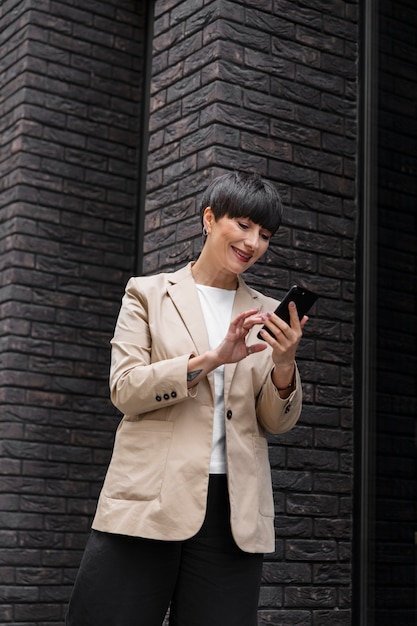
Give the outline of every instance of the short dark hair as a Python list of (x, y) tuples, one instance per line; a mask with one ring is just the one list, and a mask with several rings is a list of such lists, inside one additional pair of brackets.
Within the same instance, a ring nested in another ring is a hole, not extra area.
[(201, 202), (201, 220), (206, 207), (210, 207), (214, 214), (216, 221), (224, 216), (233, 217), (247, 217), (257, 224), (274, 234), (280, 226), (283, 210), (281, 199), (278, 190), (269, 181), (262, 179), (258, 173), (234, 172), (216, 177), (204, 192)]

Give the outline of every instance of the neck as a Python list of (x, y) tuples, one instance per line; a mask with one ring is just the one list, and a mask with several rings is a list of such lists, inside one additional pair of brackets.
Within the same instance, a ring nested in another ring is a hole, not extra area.
[(228, 290), (236, 290), (238, 286), (238, 279), (236, 274), (232, 274), (220, 271), (213, 268), (209, 268), (204, 264), (201, 263), (199, 258), (192, 267), (192, 272), (195, 282), (199, 284)]

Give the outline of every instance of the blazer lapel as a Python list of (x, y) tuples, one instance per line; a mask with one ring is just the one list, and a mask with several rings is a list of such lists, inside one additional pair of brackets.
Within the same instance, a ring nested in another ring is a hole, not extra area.
[(170, 279), (171, 284), (169, 285), (167, 290), (194, 343), (197, 355), (203, 353), (209, 350), (209, 342), (204, 319), (197, 290), (191, 272), (191, 263), (178, 271), (173, 273)]
[[(262, 303), (255, 292), (251, 291), (241, 277), (239, 275), (239, 283), (233, 307), (232, 319), (238, 315), (241, 312), (255, 308), (262, 310)], [(230, 388), (236, 368), (237, 363), (234, 363), (225, 365), (224, 382), (224, 391), (225, 403), (228, 396)]]

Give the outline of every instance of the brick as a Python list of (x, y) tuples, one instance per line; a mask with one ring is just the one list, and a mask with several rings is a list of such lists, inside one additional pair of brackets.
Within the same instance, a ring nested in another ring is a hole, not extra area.
[(338, 195), (349, 197), (353, 197), (354, 191), (354, 184), (352, 180), (347, 179), (343, 177), (335, 176), (328, 174), (323, 174), (322, 176), (320, 188), (325, 191), (329, 193), (335, 193)]
[(290, 448), (287, 452), (287, 459), (288, 467), (294, 469), (303, 469), (310, 468), (312, 469), (332, 471), (337, 470), (338, 466), (338, 456), (336, 452), (324, 450), (304, 449)]
[(252, 28), (256, 28), (266, 33), (269, 33), (281, 38), (290, 39), (294, 39), (296, 30), (294, 23), (281, 17), (285, 14), (280, 14), (279, 9), (276, 13), (272, 11), (269, 5), (270, 3), (266, 1), (264, 8), (258, 1), (257, 6), (253, 3), (245, 9), (246, 22), (250, 24)]
[(299, 515), (313, 515), (324, 516), (335, 515), (338, 510), (338, 501), (336, 495), (328, 496), (320, 494), (315, 495), (313, 494), (292, 494), (287, 497), (287, 513)]
[(284, 602), (287, 607), (290, 606), (300, 607), (305, 606), (319, 607), (328, 606), (334, 606), (336, 599), (336, 589), (321, 587), (310, 586), (306, 587), (295, 587), (289, 586), (285, 588), (284, 595)]
[[(192, 114), (201, 109), (205, 108), (212, 103), (223, 102), (240, 106), (242, 101), (241, 88), (237, 85), (217, 81), (217, 71), (215, 71), (215, 82), (210, 81), (208, 85), (203, 84), (195, 96), (194, 92), (190, 95), (185, 94), (182, 100), (182, 110), (185, 115)], [(223, 119), (218, 121), (226, 128)], [(203, 82), (207, 78), (207, 74), (203, 74)]]
[(309, 564), (305, 563), (273, 563), (265, 562), (263, 568), (262, 579), (262, 583), (275, 584), (273, 585), (283, 584), (287, 585), (293, 583), (303, 584), (304, 583), (311, 583), (311, 569)]
[(331, 429), (318, 429), (315, 430), (315, 445), (318, 447), (323, 447), (329, 450), (331, 449), (350, 450), (352, 447), (352, 433), (349, 431), (343, 431)]
[(292, 145), (287, 142), (274, 141), (269, 138), (260, 136), (254, 133), (242, 133), (241, 140), (241, 145), (242, 149), (256, 153), (262, 152), (261, 153), (267, 154), (274, 158), (289, 160), (292, 154)]
[(295, 427), (286, 433), (279, 435), (274, 436), (272, 435), (268, 435), (268, 440), (270, 444), (276, 444), (280, 446), (287, 445), (292, 446), (296, 446), (300, 448), (310, 448), (313, 444), (313, 432), (309, 429), (297, 424)]
[(312, 481), (311, 476), (309, 473), (277, 471), (272, 470), (272, 475), (273, 487), (276, 489), (290, 489), (295, 492), (300, 491), (310, 491), (312, 486)]
[(273, 446), (269, 448), (269, 460), (272, 468), (277, 467), (285, 467), (285, 453), (284, 449), (277, 446)]
[(272, 586), (261, 586), (259, 598), (259, 606), (260, 608), (264, 607), (275, 608), (282, 606), (282, 598), (283, 596), (281, 588), (275, 584)]
[(297, 249), (304, 250), (315, 250), (320, 249), (327, 255), (334, 257), (338, 260), (342, 252), (342, 243), (339, 237), (329, 235), (325, 235), (318, 233), (314, 233), (307, 231), (299, 230), (293, 234), (293, 244)]
[(13, 513), (5, 512), (6, 513), (0, 512), (0, 523), (2, 528), (7, 529), (11, 529), (15, 531), (22, 529), (41, 529), (43, 524), (43, 519), (41, 515), (35, 514), (31, 514), (27, 513), (23, 514), (14, 512)]
[[(219, 146), (214, 146), (203, 151), (198, 154), (198, 167), (206, 168), (215, 163), (219, 163), (226, 167), (233, 163), (233, 159), (235, 154), (234, 150)], [(242, 170), (255, 170), (265, 174), (266, 168), (266, 159), (261, 156), (252, 154), (245, 154), (240, 158), (239, 165)]]
[(265, 611), (261, 609), (258, 613), (258, 626), (300, 626), (301, 623), (304, 626), (311, 626), (311, 616), (309, 611), (294, 610), (290, 611), (281, 609), (278, 611), (271, 610)]
[(296, 145), (293, 152), (294, 162), (303, 166), (314, 167), (318, 169), (322, 172), (331, 172), (337, 174), (341, 174), (343, 170), (343, 159), (339, 156), (328, 154), (322, 151), (318, 151), (305, 148)]
[[(293, 79), (285, 80), (285, 77), (279, 75), (271, 77), (271, 94), (282, 101), (281, 109), (285, 112), (285, 102), (287, 102), (288, 111), (287, 118), (291, 112), (291, 108), (290, 103), (301, 103), (320, 108), (320, 104), (323, 97), (319, 90), (309, 86), (297, 83)], [(314, 134), (314, 129), (309, 129), (299, 126), (293, 130), (295, 135), (311, 133)]]
[(317, 30), (312, 29), (307, 26), (298, 25), (296, 31), (297, 40), (306, 45), (313, 47), (318, 50), (330, 51), (334, 54), (338, 54), (343, 55), (345, 47), (345, 43), (343, 39), (337, 37), (330, 34), (325, 34)]
[(339, 367), (336, 365), (331, 365), (320, 362), (310, 361), (304, 361), (302, 364), (302, 370), (303, 380), (314, 382), (321, 382), (329, 384), (338, 384), (340, 377)]
[(350, 626), (352, 622), (351, 621), (351, 611), (347, 609), (343, 610), (330, 610), (326, 611), (324, 610), (320, 610), (314, 611), (313, 616), (313, 626), (334, 626), (337, 622), (337, 626)]
[(348, 407), (352, 406), (352, 397), (349, 388), (344, 389), (335, 387), (327, 387), (327, 400), (324, 399), (324, 387), (318, 386), (316, 390), (317, 401), (318, 400), (324, 404), (333, 406)]
[(326, 563), (313, 566), (313, 579), (315, 584), (334, 584), (338, 585), (342, 583), (349, 585), (351, 574), (351, 567), (347, 564), (331, 564)]
[(323, 16), (323, 23), (325, 32), (332, 33), (332, 35), (339, 36), (343, 38), (348, 40), (355, 41), (357, 36), (357, 25), (353, 22), (346, 20), (337, 18), (339, 17)]
[(317, 537), (326, 537), (349, 538), (351, 534), (352, 522), (350, 519), (336, 519), (316, 519), (314, 522), (314, 535)]
[(312, 521), (308, 518), (301, 518), (289, 516), (278, 515), (275, 520), (276, 535), (279, 537), (302, 537), (307, 538), (311, 536), (312, 532)]
[(34, 605), (26, 604), (17, 604), (14, 610), (15, 618), (20, 622), (26, 620), (42, 620), (44, 619), (50, 621), (51, 619), (58, 620), (61, 616), (60, 607), (54, 604), (48, 604), (38, 603)]
[(300, 561), (313, 561), (318, 560), (322, 562), (325, 561), (336, 561), (337, 557), (336, 542), (329, 540), (321, 540), (323, 541), (313, 540), (296, 539), (292, 540), (288, 540), (286, 546), (286, 558), (291, 561), (293, 560)]

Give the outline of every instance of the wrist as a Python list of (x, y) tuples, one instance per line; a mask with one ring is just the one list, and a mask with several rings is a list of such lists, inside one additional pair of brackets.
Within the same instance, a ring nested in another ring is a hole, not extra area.
[(292, 391), (295, 387), (295, 364), (293, 363), (289, 366), (275, 366), (272, 375), (272, 380), (277, 390), (281, 392)]
[(208, 361), (210, 365), (210, 369), (213, 370), (224, 364), (217, 351), (218, 350), (211, 350), (206, 353)]

